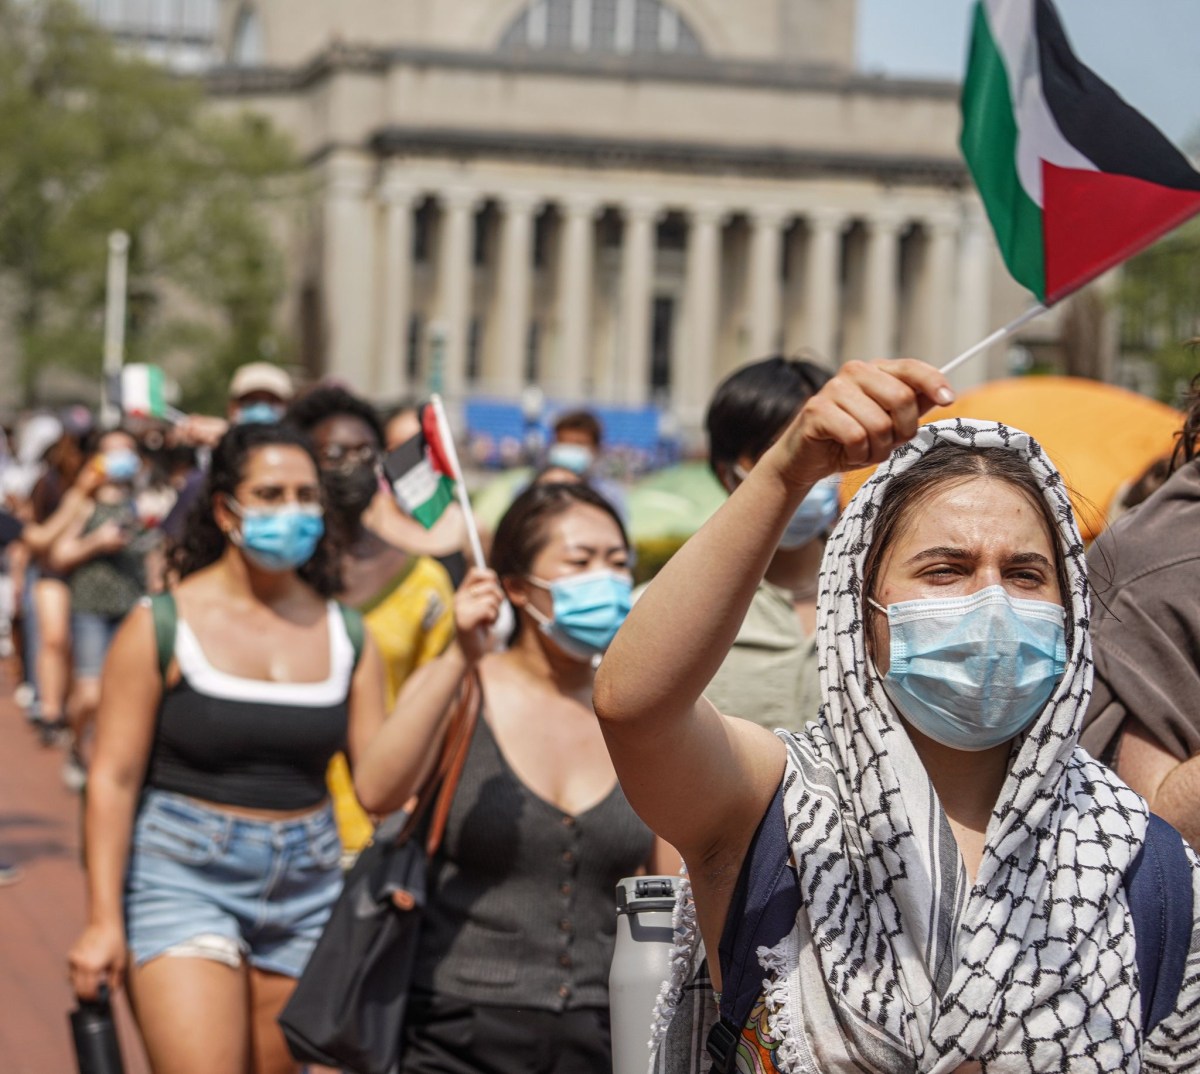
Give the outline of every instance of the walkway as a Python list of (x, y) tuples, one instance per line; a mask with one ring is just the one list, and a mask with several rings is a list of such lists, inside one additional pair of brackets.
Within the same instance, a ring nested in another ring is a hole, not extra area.
[[(20, 863), (25, 875), (17, 884), (0, 888), (0, 1069), (7, 1074), (68, 1074), (76, 1069), (67, 1019), (72, 1000), (66, 978), (66, 951), (82, 927), (84, 911), (83, 873), (80, 864), (79, 798), (65, 789), (60, 780), (61, 751), (41, 748), (13, 700), (11, 666), (0, 665), (0, 859)], [(126, 1074), (146, 1074), (147, 1069), (132, 1025), (123, 1017), (122, 1045)]]

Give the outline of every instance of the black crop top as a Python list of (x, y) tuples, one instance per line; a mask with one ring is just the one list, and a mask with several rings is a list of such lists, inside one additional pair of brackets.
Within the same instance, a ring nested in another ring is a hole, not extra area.
[(337, 604), (330, 602), (328, 620), (331, 643), (329, 678), (321, 682), (279, 683), (237, 677), (212, 668), (193, 633), (184, 621), (177, 621), (174, 653), (182, 677), (177, 685), (165, 691), (158, 712), (156, 734), (145, 781), (147, 786), (221, 804), (250, 808), (287, 811), (315, 807), (327, 797), (325, 771), (334, 754), (345, 747), (348, 714), (348, 699), (356, 656)]

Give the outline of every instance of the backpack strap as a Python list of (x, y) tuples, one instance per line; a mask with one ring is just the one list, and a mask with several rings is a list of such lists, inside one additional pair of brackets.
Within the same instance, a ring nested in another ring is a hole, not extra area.
[(1181, 835), (1163, 819), (1151, 813), (1144, 843), (1123, 878), (1129, 908), (1133, 919), (1136, 947), (1136, 962), (1140, 979), (1143, 1037), (1147, 1036), (1175, 1008), (1182, 985), (1193, 929), (1193, 884), (1192, 869)]
[(714, 1063), (714, 1074), (729, 1074), (734, 1071), (738, 1042), (762, 990), (762, 971), (756, 954), (760, 947), (774, 947), (792, 930), (801, 905), (800, 888), (790, 864), (790, 850), (783, 807), (783, 785), (782, 781), (752, 840), (734, 892), (718, 950), (723, 986), (720, 1001), (720, 1019), (710, 1031), (705, 1046)]
[(365, 626), (363, 618), (360, 612), (338, 601), (338, 608), (341, 615), (346, 632), (352, 646), (354, 654), (354, 661), (353, 666), (356, 670), (361, 659), (365, 644)]
[(165, 685), (169, 667), (174, 656), (176, 634), (177, 614), (176, 604), (173, 595), (167, 591), (148, 597), (154, 627), (159, 673)]

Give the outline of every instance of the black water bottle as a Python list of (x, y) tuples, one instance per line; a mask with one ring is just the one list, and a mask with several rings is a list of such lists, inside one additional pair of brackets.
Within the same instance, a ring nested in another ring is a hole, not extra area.
[(79, 1074), (124, 1074), (114, 1018), (107, 986), (102, 984), (95, 1000), (77, 999), (78, 1007), (69, 1015), (78, 1066)]

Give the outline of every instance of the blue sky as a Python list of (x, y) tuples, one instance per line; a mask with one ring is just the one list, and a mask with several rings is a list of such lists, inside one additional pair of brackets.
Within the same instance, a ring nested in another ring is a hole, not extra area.
[[(1200, 127), (1200, 0), (1058, 0), (1057, 5), (1078, 56), (1178, 143)], [(859, 65), (864, 71), (901, 75), (961, 78), (964, 63), (968, 20), (974, 5), (968, 0), (860, 0), (858, 46)]]

